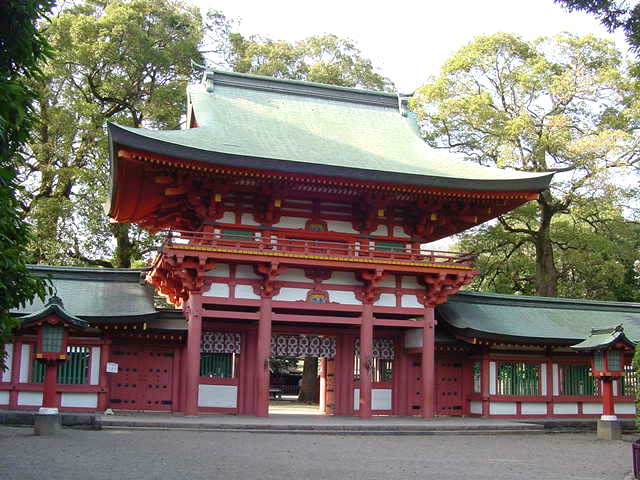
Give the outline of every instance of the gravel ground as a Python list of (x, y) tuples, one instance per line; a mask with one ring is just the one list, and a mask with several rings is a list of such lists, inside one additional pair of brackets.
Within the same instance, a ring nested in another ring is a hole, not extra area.
[(465, 436), (444, 435), (426, 436), (365, 436), (307, 435), (191, 431), (117, 430), (89, 431), (67, 429), (54, 437), (35, 437), (31, 429), (0, 426), (0, 479), (28, 480), (33, 479), (190, 479), (292, 479), (299, 480), (332, 479), (400, 480), (415, 479), (461, 480), (568, 479), (631, 479), (631, 437), (612, 442), (597, 441), (594, 434), (576, 434)]

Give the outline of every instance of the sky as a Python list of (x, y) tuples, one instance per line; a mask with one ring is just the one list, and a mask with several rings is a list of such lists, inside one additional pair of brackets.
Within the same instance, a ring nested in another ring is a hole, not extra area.
[(370, 58), (379, 71), (394, 82), (399, 92), (410, 93), (426, 82), (429, 76), (437, 74), (444, 61), (462, 46), (471, 41), (475, 36), (503, 32), (515, 33), (527, 40), (567, 31), (581, 35), (589, 33), (615, 41), (619, 49), (627, 51), (622, 34), (610, 35), (592, 15), (577, 12), (569, 13), (551, 0), (458, 0), (441, 1), (425, 0), (419, 2), (401, 0), (386, 2), (351, 0), (296, 1), (288, 0), (259, 1), (253, 0), (189, 0), (204, 10), (212, 7), (239, 21), (236, 30), (245, 35), (258, 34), (275, 39), (294, 41), (310, 36), (330, 33), (353, 40), (366, 58)]

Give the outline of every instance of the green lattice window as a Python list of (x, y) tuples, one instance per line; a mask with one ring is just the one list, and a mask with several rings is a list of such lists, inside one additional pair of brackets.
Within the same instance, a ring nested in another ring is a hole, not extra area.
[(223, 229), (221, 238), (226, 240), (239, 241), (252, 241), (254, 238), (254, 232), (245, 230), (241, 230)]
[(608, 360), (608, 371), (617, 371), (621, 370), (621, 354), (620, 350), (609, 350), (607, 358)]
[(625, 365), (624, 370), (624, 375), (620, 379), (621, 391), (621, 395), (628, 396), (636, 396), (638, 392), (638, 387), (639, 379), (638, 375), (636, 371), (632, 365)]
[(591, 396), (598, 395), (596, 384), (596, 380), (590, 375), (591, 369), (589, 365), (559, 365), (560, 385), (560, 395), (589, 395)]
[(375, 244), (376, 251), (394, 253), (399, 253), (404, 251), (405, 245), (402, 243), (398, 242), (376, 241)]
[[(89, 374), (90, 352), (89, 347), (77, 346), (67, 346), (67, 353), (69, 357), (65, 362), (59, 364), (57, 368), (57, 383), (64, 385), (85, 384), (89, 383)], [(34, 358), (32, 365), (32, 383), (42, 383), (44, 379), (45, 366), (43, 362)]]
[(540, 365), (531, 363), (521, 362), (503, 362), (498, 365), (496, 393), (499, 395), (511, 395), (515, 396), (526, 395), (540, 395)]
[(201, 353), (200, 366), (200, 376), (212, 378), (233, 378), (235, 373), (234, 370), (235, 354), (229, 353)]
[(481, 393), (481, 362), (476, 360), (473, 364), (473, 392), (476, 393)]

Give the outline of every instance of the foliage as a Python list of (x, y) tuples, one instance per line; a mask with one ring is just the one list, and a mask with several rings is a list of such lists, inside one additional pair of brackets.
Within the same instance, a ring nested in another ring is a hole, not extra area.
[(514, 35), (498, 34), (477, 38), (452, 56), (445, 64), (440, 75), (418, 90), (413, 106), (420, 115), (426, 141), (436, 148), (448, 148), (482, 164), (531, 172), (557, 171), (550, 190), (542, 193), (539, 199), (499, 218), (497, 223), (482, 226), (462, 236), (460, 248), (480, 254), (479, 263), (484, 272), (473, 288), (551, 296), (562, 295), (608, 299), (622, 283), (626, 265), (632, 265), (638, 257), (624, 218), (624, 207), (634, 195), (632, 182), (619, 182), (620, 178), (628, 177), (637, 159), (638, 106), (635, 85), (624, 70), (620, 55), (609, 42), (589, 36), (578, 37), (567, 34), (526, 42)]
[(244, 37), (237, 33), (231, 33), (229, 39), (230, 47), (226, 57), (227, 62), (233, 71), (244, 73), (250, 73), (294, 80), (302, 80), (348, 87), (355, 87), (376, 90), (393, 90), (393, 84), (386, 78), (376, 72), (370, 60), (362, 56), (360, 50), (349, 40), (330, 35), (310, 37), (296, 42), (276, 41), (258, 36)]
[(618, 29), (622, 29), (633, 51), (637, 54), (640, 50), (640, 4), (630, 5), (627, 0), (554, 0), (558, 3), (562, 5), (569, 11), (581, 11), (590, 13), (595, 15), (598, 20), (611, 32)]
[[(16, 172), (19, 165), (18, 154), (29, 137), (29, 131), (38, 121), (30, 105), (35, 94), (29, 85), (29, 81), (40, 77), (40, 64), (51, 54), (47, 43), (37, 29), (37, 22), (47, 14), (52, 6), (52, 2), (47, 0), (10, 0), (0, 4), (0, 206), (0, 311), (0, 346), (6, 342), (17, 321), (10, 316), (10, 310), (23, 305), (36, 297), (44, 299), (49, 290), (47, 280), (40, 278), (34, 278), (26, 268), (26, 245), (31, 239), (30, 229), (22, 220), (18, 212)], [(0, 355), (0, 371), (4, 368), (5, 352)]]

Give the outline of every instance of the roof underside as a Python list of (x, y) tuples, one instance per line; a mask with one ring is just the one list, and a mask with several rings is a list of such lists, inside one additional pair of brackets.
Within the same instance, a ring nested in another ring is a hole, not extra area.
[(541, 191), (548, 187), (552, 174), (534, 174), (486, 167), (452, 158), (448, 152), (429, 148), (418, 135), (415, 120), (411, 114), (404, 116), (399, 113), (397, 98), (389, 94), (362, 91), (322, 85), (221, 72), (209, 72), (207, 77), (208, 87), (204, 84), (189, 87), (189, 99), (198, 127), (185, 130), (157, 131), (109, 125), (112, 146), (133, 148), (176, 158), (218, 165), (264, 169), (291, 173), (312, 174), (353, 179), (466, 190)]
[(630, 340), (636, 342), (640, 339), (640, 304), (634, 304), (534, 297), (524, 297), (512, 295), (486, 294), (461, 292), (449, 298), (447, 303), (438, 307), (438, 313), (454, 330), (465, 336), (509, 339), (515, 341), (537, 340), (543, 342), (575, 343), (590, 336), (592, 328), (605, 328), (622, 324), (625, 332)]
[[(85, 318), (98, 317), (117, 317), (155, 314), (152, 289), (140, 283), (141, 270), (107, 269), (31, 266), (30, 270), (40, 276), (50, 275), (52, 283), (57, 295), (64, 300), (64, 310), (72, 315)], [(37, 297), (32, 303), (11, 312), (15, 314), (31, 314), (41, 310), (46, 307)]]

